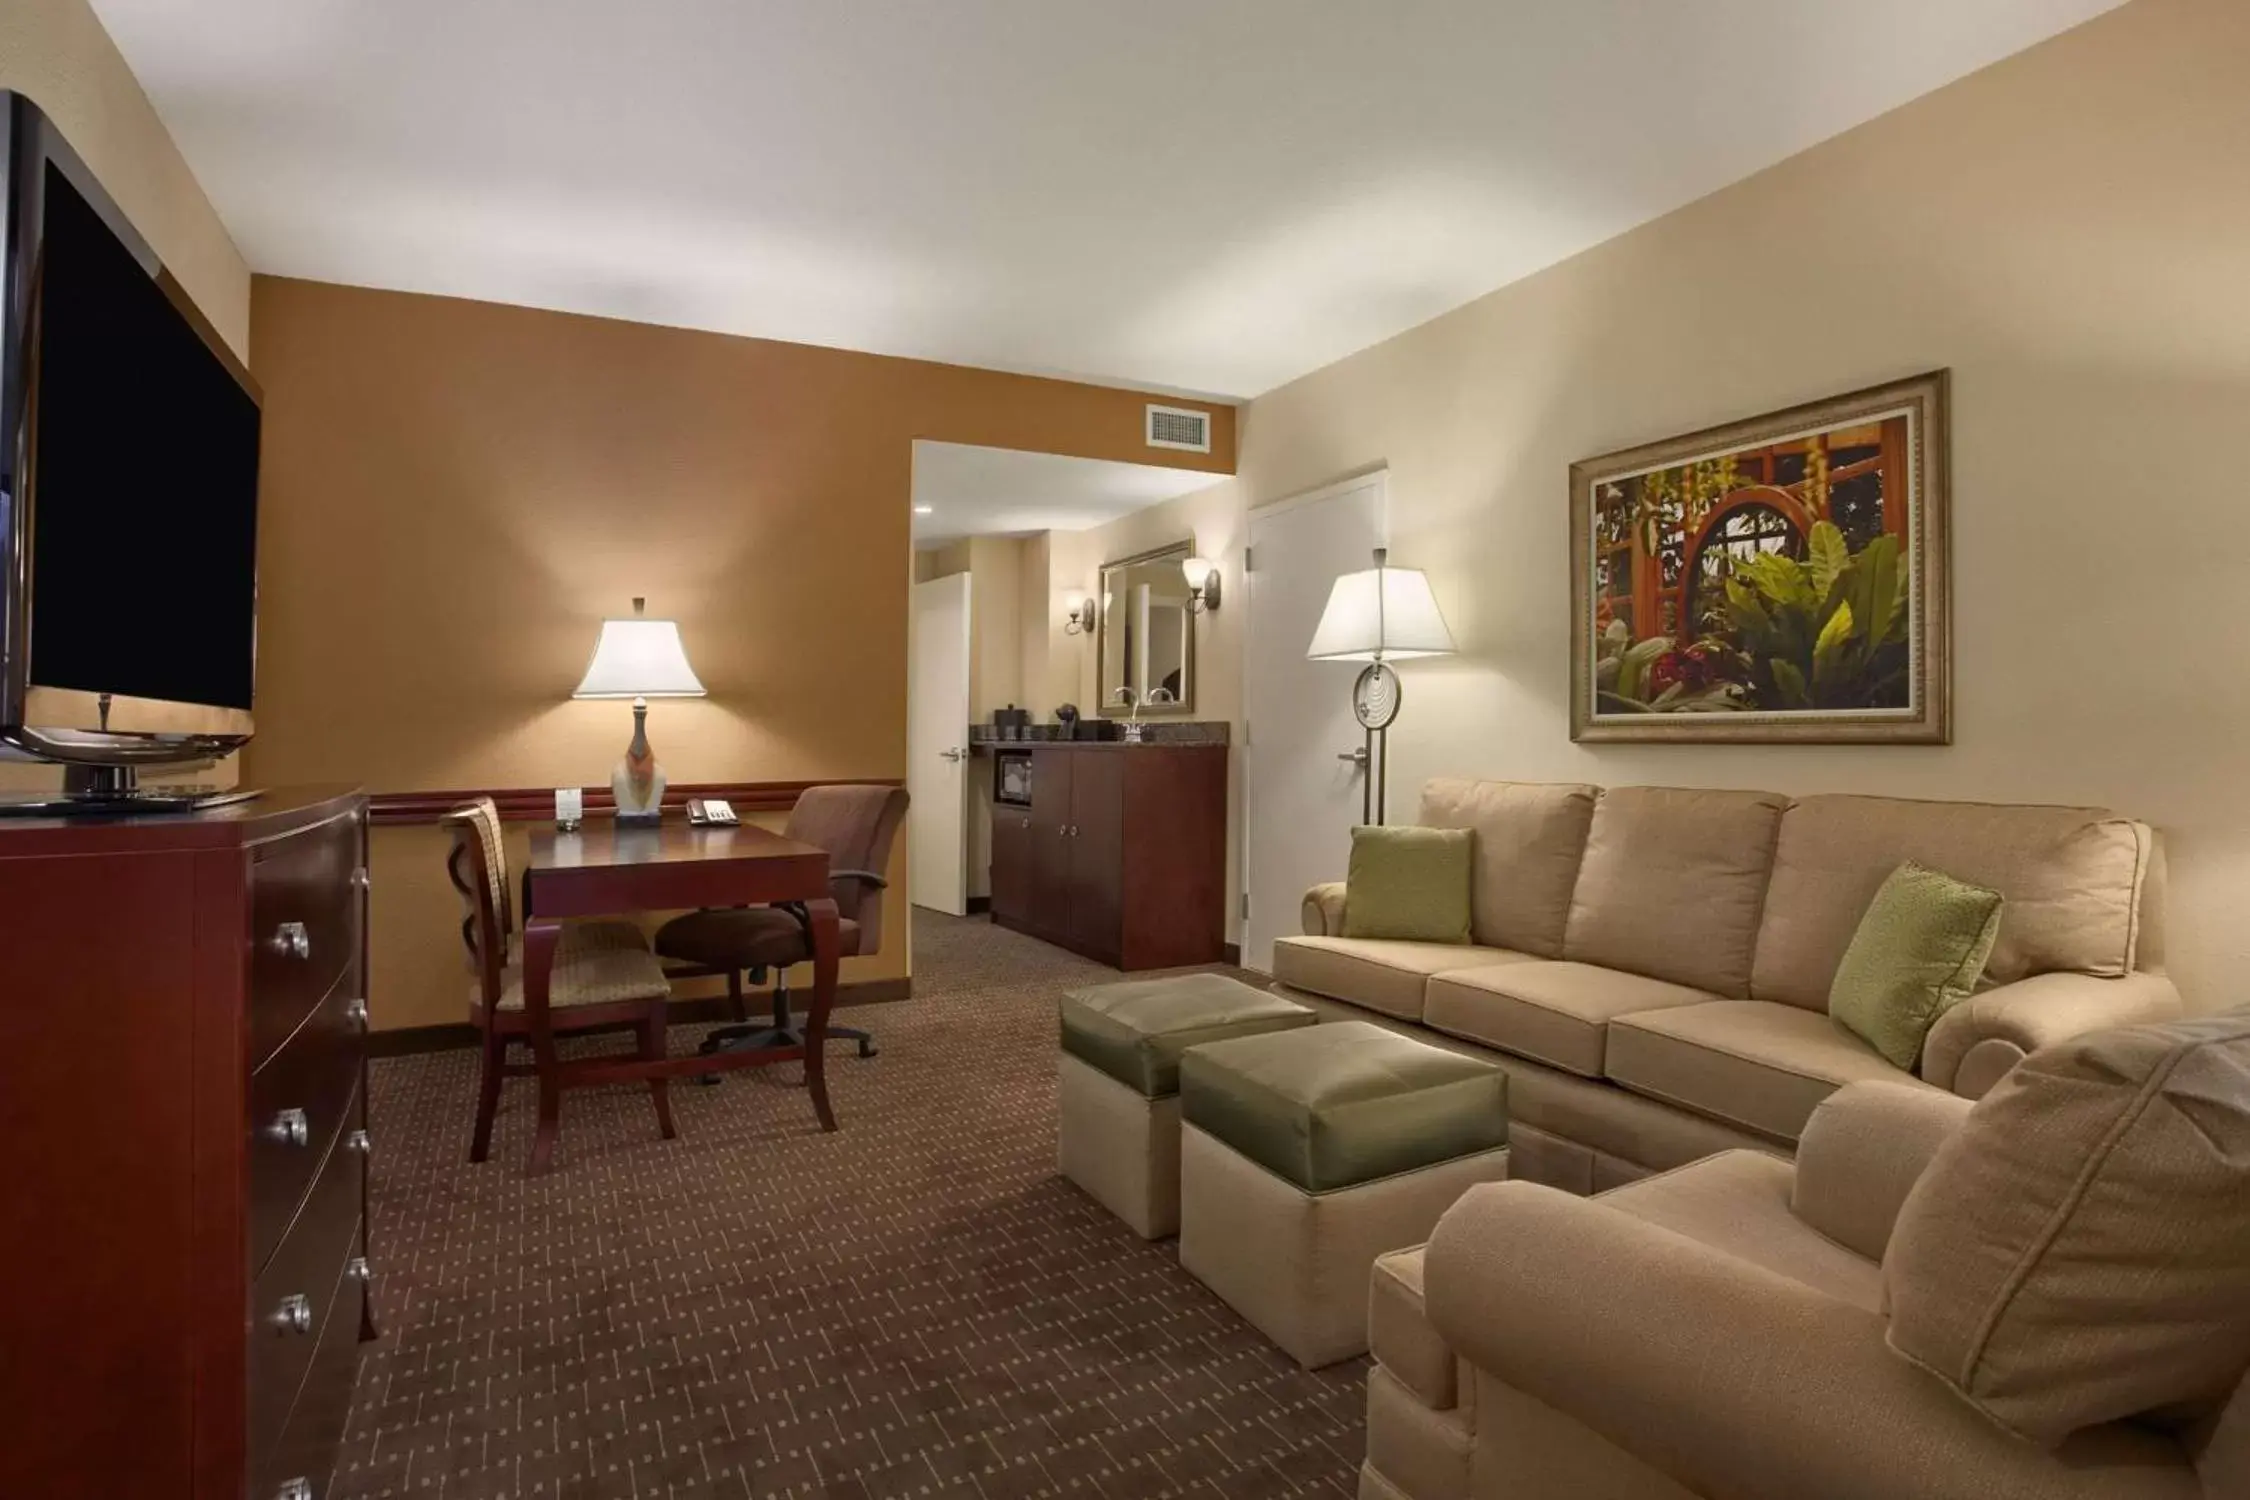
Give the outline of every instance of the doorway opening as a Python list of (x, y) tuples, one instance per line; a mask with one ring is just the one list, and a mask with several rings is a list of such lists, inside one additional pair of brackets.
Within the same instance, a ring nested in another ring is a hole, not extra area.
[(910, 901), (924, 910), (953, 915), (986, 913), (1014, 901), (1069, 899), (1071, 874), (1053, 867), (1062, 852), (1027, 845), (1032, 815), (1031, 753), (1011, 746), (1052, 741), (1067, 722), (1089, 726), (1104, 714), (1097, 654), (1105, 643), (1118, 660), (1139, 663), (1157, 710), (1188, 693), (1188, 652), (1196, 625), (1178, 558), (1138, 579), (1114, 633), (1102, 631), (1098, 597), (1109, 552), (1144, 552), (1110, 537), (1113, 524), (1167, 500), (1221, 483), (1223, 473), (921, 440), (914, 443), (909, 681)]

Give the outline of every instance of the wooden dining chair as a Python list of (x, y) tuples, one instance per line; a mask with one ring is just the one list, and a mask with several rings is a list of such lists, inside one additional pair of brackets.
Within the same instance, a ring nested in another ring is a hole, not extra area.
[[(507, 1052), (512, 1042), (530, 1043), (530, 1022), (525, 1006), (518, 930), (510, 894), (500, 820), (493, 800), (484, 798), (452, 808), (441, 820), (453, 836), (447, 872), (464, 905), (462, 934), (471, 976), (469, 1014), (480, 1035), (481, 1070), (470, 1162), (485, 1162), (503, 1079), (512, 1076), (537, 1076), (540, 1062), (510, 1063)], [(621, 920), (589, 920), (566, 924), (552, 967), (549, 988), (550, 1030), (557, 1036), (626, 1029), (637, 1033), (639, 1057), (660, 1060), (666, 1053), (666, 1005), (672, 991), (660, 964), (637, 926)], [(676, 1137), (665, 1079), (650, 1081), (662, 1138)]]

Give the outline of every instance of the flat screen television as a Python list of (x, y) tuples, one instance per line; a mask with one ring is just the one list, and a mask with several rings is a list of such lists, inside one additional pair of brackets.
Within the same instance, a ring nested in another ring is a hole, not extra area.
[(25, 757), (126, 772), (79, 778), (77, 785), (123, 792), (132, 767), (199, 760), (237, 748), (252, 735), (256, 648), (256, 561), (260, 402), (256, 385), (46, 116), (22, 94), (0, 94), (5, 101), (5, 345), (0, 386), (0, 744)]

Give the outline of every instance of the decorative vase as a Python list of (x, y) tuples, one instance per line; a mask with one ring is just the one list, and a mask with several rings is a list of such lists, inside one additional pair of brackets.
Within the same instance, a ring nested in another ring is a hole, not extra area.
[(636, 699), (634, 705), (634, 736), (624, 756), (614, 767), (610, 782), (616, 809), (616, 822), (621, 826), (654, 826), (660, 823), (662, 801), (667, 779), (654, 757), (645, 732), (647, 708), (645, 699)]

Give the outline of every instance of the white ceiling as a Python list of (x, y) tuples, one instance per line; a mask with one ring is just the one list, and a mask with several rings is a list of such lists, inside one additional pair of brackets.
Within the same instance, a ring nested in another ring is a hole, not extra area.
[(1052, 0), (92, 0), (256, 270), (1236, 397), (1257, 394), (1683, 204), (2116, 4), (2111, 0)]
[(921, 440), (913, 443), (913, 537), (920, 548), (967, 536), (1081, 530), (1102, 524), (1155, 503), (1223, 482), (1226, 476), (1214, 473)]

